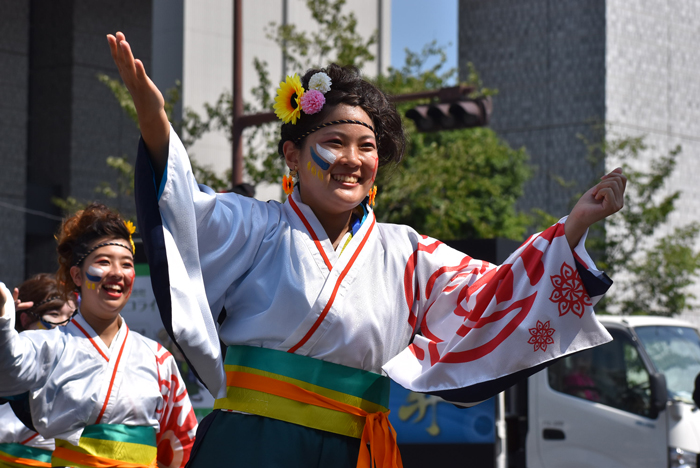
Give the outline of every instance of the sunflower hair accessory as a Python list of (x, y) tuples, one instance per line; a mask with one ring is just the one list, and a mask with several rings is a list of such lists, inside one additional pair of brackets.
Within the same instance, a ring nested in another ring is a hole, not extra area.
[(312, 115), (321, 111), (326, 101), (324, 94), (330, 90), (332, 82), (329, 76), (323, 72), (318, 72), (311, 77), (309, 81), (309, 89), (305, 90), (302, 85), (300, 77), (296, 73), (292, 76), (287, 76), (285, 81), (280, 83), (275, 100), (274, 110), (277, 117), (281, 119), (285, 124), (291, 122), (294, 126), (300, 117), (302, 111), (306, 114)]
[(129, 233), (129, 241), (131, 246), (132, 254), (135, 253), (135, 244), (133, 240), (132, 235), (136, 232), (136, 228), (132, 221), (125, 221), (124, 223)]

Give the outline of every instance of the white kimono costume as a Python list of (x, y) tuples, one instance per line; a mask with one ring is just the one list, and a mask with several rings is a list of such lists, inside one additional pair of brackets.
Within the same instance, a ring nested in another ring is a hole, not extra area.
[(37, 431), (44, 437), (65, 440), (77, 446), (86, 427), (97, 424), (117, 424), (155, 428), (159, 466), (180, 467), (186, 463), (196, 430), (197, 421), (176, 363), (171, 354), (158, 343), (130, 330), (124, 321), (109, 348), (79, 313), (65, 326), (50, 330), (28, 331), (18, 334), (14, 329), (14, 312), (0, 319), (0, 396), (15, 395), (29, 391), (32, 422)]
[(267, 203), (230, 193), (218, 194), (196, 183), (184, 147), (171, 128), (167, 168), (157, 189), (145, 146), (140, 142), (136, 181), (139, 224), (150, 265), (154, 291), (166, 328), (215, 399), (225, 396), (226, 385), (219, 340), (226, 345), (245, 345), (289, 352), (376, 373), (383, 373), (410, 390), (439, 395), (453, 402), (474, 403), (490, 397), (558, 357), (607, 342), (611, 337), (595, 318), (592, 306), (610, 286), (610, 280), (596, 269), (581, 240), (573, 254), (565, 238), (563, 220), (542, 233), (531, 237), (499, 267), (470, 257), (434, 239), (419, 234), (407, 226), (377, 223), (372, 210), (339, 257), (312, 210), (302, 202), (297, 188), (284, 204), (271, 201)]

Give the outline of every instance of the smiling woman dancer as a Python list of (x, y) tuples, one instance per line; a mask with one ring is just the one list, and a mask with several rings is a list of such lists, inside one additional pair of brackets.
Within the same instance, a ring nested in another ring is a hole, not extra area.
[[(0, 402), (7, 400), (7, 403), (0, 404), (0, 468), (43, 467), (51, 467), (51, 454), (55, 447), (53, 439), (45, 439), (34, 430), (29, 411), (28, 393), (6, 399), (0, 398)], [(76, 306), (72, 299), (65, 300), (59, 292), (54, 275), (43, 273), (32, 276), (14, 289), (12, 298), (15, 304), (16, 316), (15, 328), (20, 332), (27, 330), (46, 330), (67, 324), (75, 312)]]
[[(165, 326), (216, 399), (215, 410), (200, 426), (189, 466), (381, 467), (402, 466), (387, 416), (388, 376), (410, 390), (438, 395), (452, 402), (475, 404), (546, 365), (556, 357), (609, 341), (610, 337), (594, 316), (592, 305), (607, 289), (610, 281), (596, 269), (583, 244), (588, 226), (620, 209), (626, 180), (616, 169), (582, 197), (569, 216), (542, 233), (531, 237), (500, 267), (471, 258), (406, 226), (377, 223), (371, 207), (376, 191), (372, 186), (379, 166), (401, 159), (405, 140), (399, 116), (384, 94), (351, 69), (331, 66), (287, 79), (278, 90), (276, 113), (284, 121), (279, 150), (293, 176), (285, 177), (286, 203), (264, 202), (231, 194), (218, 194), (195, 182), (186, 152), (164, 113), (163, 98), (120, 33), (107, 39), (121, 76), (135, 101), (142, 135), (137, 162), (137, 207), (156, 296)], [(219, 339), (228, 346), (224, 361), (219, 352)]]
[(135, 275), (133, 257), (132, 227), (103, 205), (93, 204), (64, 221), (58, 236), (59, 269), (57, 275), (62, 295), (66, 298), (76, 290), (80, 292), (80, 311), (66, 326), (51, 330), (29, 331), (19, 334), (13, 329), (14, 305), (7, 289), (1, 283), (3, 308), (0, 325), (0, 395), (15, 395), (29, 391), (32, 423), (42, 436), (57, 439), (51, 466), (94, 467), (114, 466), (124, 468), (151, 467), (182, 467), (188, 459), (197, 423), (185, 387), (173, 358), (161, 345), (130, 330), (120, 315), (130, 296)]

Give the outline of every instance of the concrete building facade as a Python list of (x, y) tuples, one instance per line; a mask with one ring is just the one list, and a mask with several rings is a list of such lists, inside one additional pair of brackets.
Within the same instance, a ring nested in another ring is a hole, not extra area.
[(0, 214), (4, 222), (0, 235), (0, 279), (11, 286), (19, 284), (28, 274), (56, 269), (54, 236), (61, 216), (60, 210), (51, 202), (53, 197), (87, 199), (95, 199), (94, 189), (100, 181), (113, 179), (114, 173), (104, 164), (107, 156), (133, 155), (139, 131), (123, 113), (109, 90), (97, 80), (97, 73), (117, 75), (108, 52), (105, 36), (109, 31), (124, 30), (147, 51), (142, 57), (150, 67), (151, 31), (151, 3), (139, 0), (128, 0), (117, 3), (85, 0), (29, 1), (2, 0), (0, 20), (0, 127), (2, 134), (0, 152), (2, 187), (0, 191)]

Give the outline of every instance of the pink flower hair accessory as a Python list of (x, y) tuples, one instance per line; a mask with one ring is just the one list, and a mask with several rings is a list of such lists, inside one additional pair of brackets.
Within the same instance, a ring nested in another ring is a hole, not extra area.
[(304, 93), (300, 101), (301, 107), (304, 113), (309, 115), (317, 113), (322, 109), (326, 101), (323, 93), (315, 89), (311, 89)]

